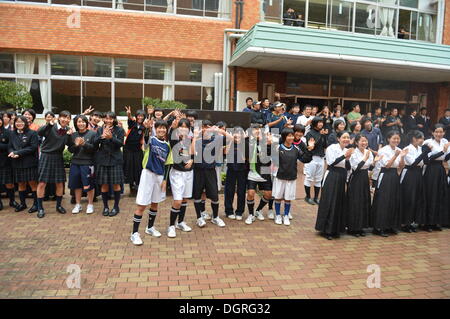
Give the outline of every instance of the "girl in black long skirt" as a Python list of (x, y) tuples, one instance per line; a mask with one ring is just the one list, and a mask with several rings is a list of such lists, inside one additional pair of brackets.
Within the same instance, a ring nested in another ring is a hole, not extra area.
[(435, 230), (441, 231), (441, 225), (449, 225), (449, 221), (447, 177), (443, 163), (450, 144), (443, 136), (445, 133), (443, 124), (436, 124), (432, 133), (433, 137), (425, 141), (424, 145), (428, 146), (431, 150), (428, 157), (424, 174), (424, 181), (426, 204), (426, 217), (424, 223), (426, 226), (423, 228), (428, 231)]
[(28, 184), (33, 192), (34, 198), (34, 203), (28, 212), (33, 213), (37, 211), (36, 202), (36, 197), (38, 174), (38, 145), (39, 145), (37, 132), (33, 131), (28, 128), (28, 120), (23, 116), (19, 116), (14, 123), (15, 130), (11, 132), (8, 147), (8, 156), (11, 160), (13, 171), (14, 182), (18, 184), (20, 203), (15, 210), (17, 212), (23, 211), (27, 208), (26, 201), (26, 189)]
[(347, 175), (350, 165), (348, 161), (354, 150), (354, 148), (346, 149), (350, 142), (350, 136), (348, 132), (338, 132), (336, 136), (339, 143), (330, 145), (326, 151), (326, 161), (328, 165), (322, 184), (322, 197), (318, 208), (318, 212), (315, 229), (321, 232), (321, 235), (330, 240), (334, 238), (339, 238), (340, 234), (345, 228), (345, 218), (344, 213), (346, 196), (345, 190)]
[[(8, 157), (8, 147), (11, 131), (11, 130), (5, 128), (3, 124), (3, 113), (0, 113), (0, 185), (5, 187), (6, 192), (9, 199), (9, 206), (15, 208), (19, 205), (15, 201), (15, 197), (13, 176), (11, 162), (11, 158)], [(0, 210), (4, 209), (3, 208), (3, 204), (0, 199)]]
[(364, 136), (359, 134), (355, 136), (354, 141), (356, 148), (350, 158), (351, 173), (348, 185), (346, 205), (348, 206), (346, 210), (347, 214), (346, 224), (348, 233), (356, 237), (365, 236), (364, 228), (369, 228), (369, 219), (371, 206), (370, 185), (368, 172), (370, 167), (374, 164), (374, 157), (371, 151), (367, 149), (368, 145), (368, 139)]
[(408, 153), (405, 156), (405, 167), (402, 172), (400, 181), (401, 185), (402, 206), (401, 217), (402, 231), (410, 233), (416, 231), (416, 229), (413, 225), (413, 221), (419, 224), (425, 223), (425, 195), (422, 177), (424, 161), (429, 151), (428, 147), (422, 148), (424, 137), (423, 133), (417, 130), (413, 130), (408, 134), (410, 143), (405, 149), (408, 149)]
[(146, 115), (143, 110), (138, 110), (136, 113), (134, 119), (131, 115), (131, 107), (126, 107), (128, 119), (128, 130), (125, 141), (123, 157), (124, 163), (123, 167), (124, 171), (125, 183), (130, 184), (130, 190), (132, 191), (136, 190), (139, 183), (142, 170), (143, 152), (142, 148), (143, 142), (143, 138), (145, 129), (143, 123)]
[(397, 170), (404, 168), (404, 158), (408, 151), (406, 149), (402, 151), (398, 146), (400, 142), (400, 132), (393, 130), (387, 134), (387, 140), (388, 144), (379, 150), (378, 155), (380, 159), (379, 163), (381, 168), (381, 171), (378, 177), (372, 206), (371, 215), (373, 230), (374, 234), (384, 237), (388, 237), (388, 233), (397, 234), (397, 231), (400, 227), (401, 195), (400, 186), (400, 177)]

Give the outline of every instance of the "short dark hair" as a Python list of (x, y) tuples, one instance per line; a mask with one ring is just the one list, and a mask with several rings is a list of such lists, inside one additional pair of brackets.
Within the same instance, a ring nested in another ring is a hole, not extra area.
[(180, 127), (184, 124), (186, 124), (189, 129), (191, 126), (191, 124), (189, 120), (185, 118), (181, 118), (178, 123), (177, 127)]
[(427, 108), (425, 107), (421, 107), (419, 111), (422, 112), (423, 110), (427, 110)]
[(193, 117), (194, 119), (198, 119), (198, 113), (194, 110), (188, 110), (186, 113), (186, 117)]
[(348, 132), (344, 130), (345, 131), (339, 131), (336, 135), (337, 138), (341, 138), (344, 134), (350, 134)]
[(155, 130), (156, 129), (162, 126), (164, 126), (168, 131), (169, 126), (167, 122), (163, 120), (157, 120), (154, 125)]
[(22, 116), (23, 115), (27, 112), (32, 116), (32, 121), (34, 121), (36, 117), (36, 113), (35, 110), (31, 109), (27, 109), (23, 112)]
[(284, 128), (281, 133), (281, 135), (280, 142), (283, 143), (285, 142), (286, 138), (289, 134), (294, 134), (294, 130), (290, 128)]
[(247, 103), (249, 100), (253, 101), (253, 98), (251, 97), (247, 97), (246, 100)]
[(64, 110), (59, 113), (59, 117), (69, 117), (69, 118), (71, 117), (71, 113), (69, 111), (65, 110)]
[(47, 111), (44, 116), (44, 118), (48, 116), (49, 115), (53, 116), (51, 117), (55, 117), (55, 116), (54, 112), (50, 111)]
[(333, 129), (336, 131), (338, 127), (341, 123), (345, 125), (346, 124), (343, 120), (339, 119), (335, 121), (334, 121), (333, 125)]
[(79, 131), (79, 127), (78, 129), (77, 124), (78, 119), (82, 119), (85, 122), (86, 126), (86, 130), (88, 127), (89, 122), (87, 117), (85, 115), (81, 114), (79, 115), (77, 115), (73, 120), (74, 126), (76, 131)]
[(361, 139), (362, 138), (366, 138), (368, 140), (366, 136), (361, 134), (358, 134), (356, 135), (354, 140), (355, 144), (359, 142)]
[(107, 111), (109, 112), (104, 113), (104, 117), (106, 118), (109, 117), (113, 119), (113, 126), (117, 126), (118, 124), (117, 117), (115, 113), (111, 111)]
[(209, 120), (206, 119), (202, 121), (202, 126), (212, 126), (212, 122)]
[(19, 119), (25, 123), (24, 130), (23, 128), (24, 132), (28, 130), (29, 130), (29, 128), (28, 121), (26, 117), (22, 115), (19, 116), (17, 116), (16, 120), (14, 122), (14, 128), (17, 129), (16, 124)]
[(386, 140), (392, 139), (391, 138), (395, 135), (396, 135), (400, 136), (400, 132), (397, 130), (392, 130), (388, 132), (387, 135)]
[(414, 138), (419, 139), (424, 138), (424, 136), (423, 132), (422, 132), (418, 130), (413, 130), (408, 133), (408, 141), (411, 143), (413, 139)]
[(296, 132), (300, 132), (304, 134), (305, 132), (305, 126), (301, 124), (295, 124), (293, 128), (294, 133)]
[(362, 124), (360, 122), (356, 121), (354, 122), (350, 125), (350, 129), (352, 133), (353, 132), (355, 128), (358, 124)]
[(220, 121), (216, 123), (216, 126), (220, 127), (218, 128), (223, 127), (227, 127), (227, 123), (224, 121)]
[(91, 114), (91, 118), (93, 116), (97, 116), (101, 118), (103, 117), (103, 113), (99, 111), (95, 111)]

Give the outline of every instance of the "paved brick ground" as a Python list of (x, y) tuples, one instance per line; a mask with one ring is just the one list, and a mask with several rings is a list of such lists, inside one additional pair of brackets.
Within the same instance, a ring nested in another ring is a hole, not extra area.
[[(47, 202), (47, 215), (43, 220), (25, 212), (16, 213), (9, 209), (0, 212), (0, 298), (450, 298), (450, 230), (430, 233), (400, 234), (386, 239), (370, 235), (360, 239), (344, 236), (339, 240), (328, 241), (317, 235), (314, 229), (317, 206), (309, 206), (302, 200), (295, 201), (292, 209), (294, 218), (290, 227), (275, 224), (268, 220), (248, 226), (242, 222), (226, 220), (227, 228), (221, 229), (210, 223), (203, 229), (194, 228), (192, 233), (179, 233), (176, 239), (170, 239), (166, 236), (156, 239), (144, 234), (141, 224), (144, 246), (134, 247), (129, 240), (134, 199), (126, 195), (121, 202), (122, 212), (113, 218), (100, 215), (100, 203), (96, 203), (96, 213), (88, 216), (84, 213), (60, 215), (53, 210), (54, 202)], [(81, 266), (81, 289), (68, 289), (66, 284), (67, 268), (71, 263)], [(381, 288), (367, 289), (367, 267), (370, 263), (381, 266)], [(162, 231), (166, 230), (170, 201), (165, 201), (155, 225)], [(191, 202), (187, 214), (187, 222), (194, 226), (195, 214)], [(72, 208), (65, 198), (65, 208)], [(303, 197), (299, 180), (299, 197)]]

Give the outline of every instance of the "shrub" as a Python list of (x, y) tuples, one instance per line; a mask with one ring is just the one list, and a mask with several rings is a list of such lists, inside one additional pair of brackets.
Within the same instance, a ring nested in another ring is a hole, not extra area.
[(0, 81), (0, 106), (3, 108), (13, 108), (18, 111), (21, 112), (26, 109), (32, 108), (33, 104), (31, 95), (23, 85), (12, 81)]
[(154, 107), (152, 108), (172, 109), (178, 108), (179, 109), (185, 109), (189, 106), (181, 102), (175, 101), (162, 101), (158, 98), (144, 97), (142, 100), (143, 105), (146, 106), (150, 105)]

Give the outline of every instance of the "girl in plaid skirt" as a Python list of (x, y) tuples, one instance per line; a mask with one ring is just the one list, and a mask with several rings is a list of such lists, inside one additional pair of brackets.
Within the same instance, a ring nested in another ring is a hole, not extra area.
[[(0, 185), (5, 187), (9, 200), (9, 206), (15, 208), (19, 205), (15, 202), (14, 191), (13, 176), (12, 171), (11, 160), (8, 156), (8, 145), (10, 137), (11, 131), (4, 128), (3, 121), (3, 113), (0, 113)], [(4, 209), (3, 208), (3, 204), (0, 199), (0, 210)]]

